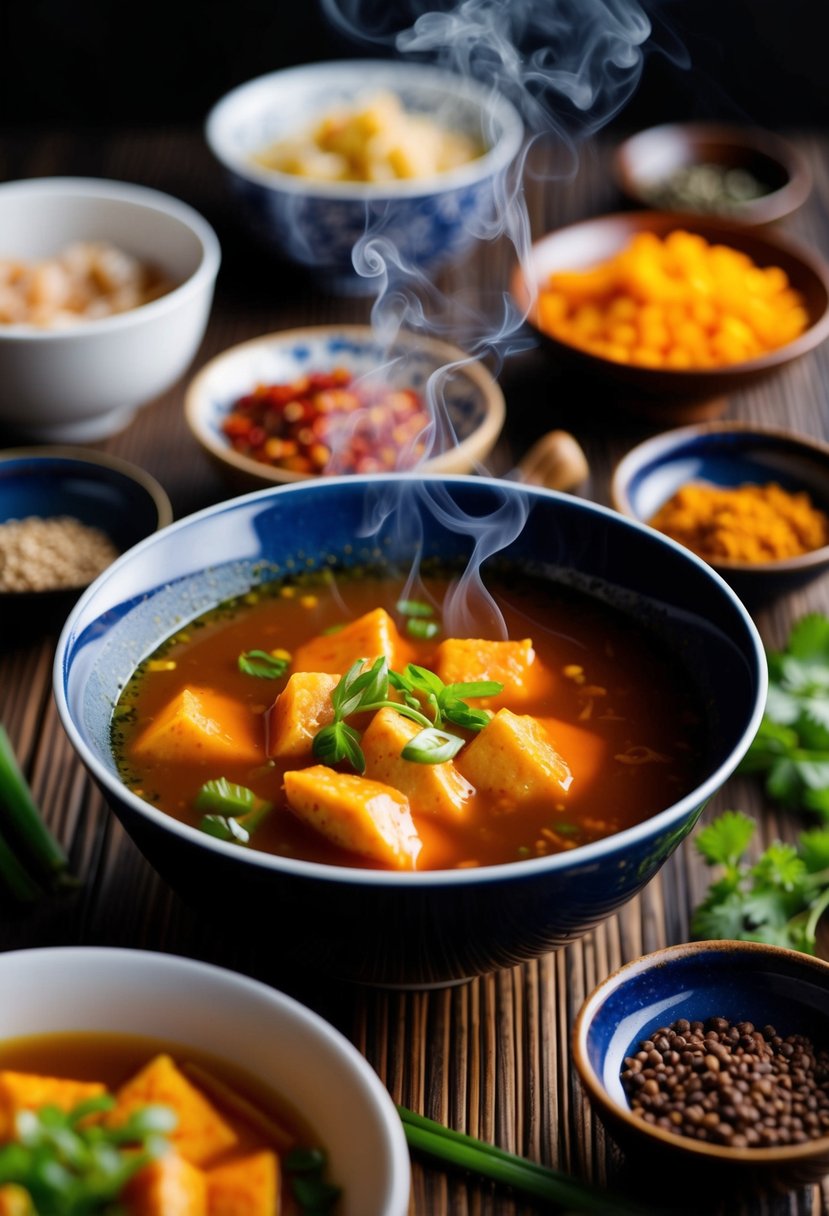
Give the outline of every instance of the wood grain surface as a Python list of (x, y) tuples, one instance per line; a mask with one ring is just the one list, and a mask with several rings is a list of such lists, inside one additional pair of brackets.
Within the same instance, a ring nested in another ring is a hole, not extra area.
[[(464, 1131), (616, 1189), (644, 1195), (672, 1210), (726, 1216), (808, 1216), (829, 1212), (829, 1192), (814, 1188), (787, 1195), (722, 1199), (711, 1193), (684, 1205), (685, 1179), (653, 1180), (626, 1164), (592, 1118), (572, 1068), (568, 1042), (575, 1013), (591, 988), (620, 964), (655, 948), (688, 939), (690, 911), (707, 886), (708, 876), (689, 839), (638, 899), (576, 944), (527, 965), (441, 991), (402, 993), (336, 987), (323, 976), (287, 974), (273, 959), (280, 926), (245, 924), (234, 908), (221, 908), (210, 923), (186, 907), (157, 877), (125, 834), (80, 766), (60, 726), (50, 691), (56, 635), (21, 638), (0, 627), (0, 716), (47, 819), (68, 849), (81, 885), (66, 901), (44, 903), (23, 914), (0, 911), (0, 949), (75, 943), (117, 945), (179, 953), (225, 965), (265, 980), (307, 1001), (343, 1030), (369, 1059), (395, 1100)], [(192, 369), (235, 342), (289, 326), (369, 319), (371, 300), (325, 295), (314, 282), (264, 258), (238, 225), (219, 173), (196, 128), (175, 129), (10, 131), (0, 134), (0, 180), (61, 174), (101, 176), (152, 185), (192, 203), (215, 225), (224, 254), (211, 323)], [(511, 470), (535, 438), (555, 426), (574, 431), (588, 455), (592, 473), (583, 493), (607, 504), (609, 474), (620, 455), (657, 427), (618, 414), (610, 398), (564, 379), (538, 348), (507, 356), (499, 374), (508, 404), (508, 424), (489, 465), (496, 475)], [(127, 431), (94, 446), (142, 465), (165, 486), (178, 518), (227, 496), (227, 490), (189, 435), (182, 413), (184, 381), (139, 413)], [(780, 424), (829, 440), (829, 343), (773, 377), (729, 399), (727, 417)], [(583, 147), (576, 172), (545, 159), (553, 175), (527, 180), (527, 200), (533, 234), (620, 206), (607, 170), (610, 147), (599, 141)], [(506, 1191), (415, 1160), (410, 1216), (534, 1216), (542, 1207), (516, 1201)], [(495, 309), (515, 257), (511, 244), (498, 241), (481, 246), (439, 280), (453, 307), (483, 301)], [(812, 167), (815, 185), (810, 201), (784, 225), (789, 236), (829, 255), (829, 140), (814, 134), (798, 140)], [(792, 840), (802, 825), (773, 811), (752, 781), (734, 777), (705, 810), (706, 821), (725, 807), (740, 808), (758, 818), (760, 847), (776, 837)], [(808, 610), (829, 611), (827, 578), (775, 604), (755, 617), (767, 646), (781, 646), (793, 619)], [(14, 441), (0, 432), (0, 446)]]

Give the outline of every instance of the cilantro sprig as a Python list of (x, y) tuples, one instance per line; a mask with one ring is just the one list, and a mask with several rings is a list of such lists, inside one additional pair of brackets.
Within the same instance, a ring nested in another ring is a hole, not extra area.
[(829, 905), (829, 828), (817, 828), (800, 834), (797, 845), (774, 841), (752, 864), (746, 859), (756, 828), (754, 821), (740, 811), (726, 811), (698, 833), (696, 846), (708, 865), (721, 867), (721, 872), (693, 913), (691, 927), (695, 939), (755, 940), (788, 947), (810, 954), (815, 954), (817, 924), (822, 913)]
[(166, 1136), (176, 1127), (177, 1115), (167, 1106), (147, 1105), (136, 1110), (121, 1124), (113, 1128), (89, 1117), (105, 1113), (115, 1105), (115, 1099), (108, 1093), (81, 1102), (68, 1113), (53, 1106), (21, 1111), (16, 1118), (16, 1140), (0, 1147), (0, 1185), (17, 1185), (31, 1198), (34, 1211), (41, 1214), (58, 1213), (62, 1216), (90, 1216), (121, 1210), (115, 1206), (126, 1184), (144, 1165), (162, 1155), (170, 1147)]
[(819, 613), (803, 616), (792, 628), (785, 649), (768, 653), (769, 688), (765, 712), (759, 729), (740, 767), (741, 771), (762, 774), (768, 796), (787, 809), (815, 813), (829, 824), (829, 617)]
[[(312, 746), (314, 756), (328, 765), (346, 761), (359, 773), (365, 772), (366, 762), (361, 746), (361, 733), (346, 719), (358, 713), (375, 712), (388, 706), (420, 725), (422, 730), (408, 742), (401, 755), (412, 762), (434, 764), (451, 759), (463, 745), (464, 738), (446, 730), (446, 722), (474, 732), (486, 726), (492, 715), (487, 711), (470, 707), (464, 698), (492, 696), (503, 690), (503, 685), (495, 681), (480, 681), (446, 685), (434, 671), (409, 663), (402, 673), (391, 670), (386, 657), (382, 656), (369, 665), (366, 659), (358, 659), (343, 676), (330, 695), (335, 719), (315, 734)], [(400, 700), (390, 698), (392, 688), (400, 694)]]

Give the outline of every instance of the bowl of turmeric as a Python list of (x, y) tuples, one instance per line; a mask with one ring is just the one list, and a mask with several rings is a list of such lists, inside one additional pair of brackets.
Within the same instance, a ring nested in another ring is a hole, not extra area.
[(674, 424), (704, 421), (724, 414), (728, 396), (785, 367), (788, 363), (814, 349), (829, 333), (829, 266), (818, 256), (773, 233), (756, 231), (729, 219), (640, 210), (597, 217), (549, 233), (533, 244), (526, 260), (513, 271), (511, 297), (564, 372), (593, 379), (602, 386), (607, 407)]
[(711, 422), (676, 429), (653, 436), (629, 451), (615, 467), (611, 484), (612, 505), (625, 516), (645, 523), (688, 548), (716, 569), (748, 604), (759, 603), (801, 587), (829, 569), (829, 444), (784, 429), (731, 422)]

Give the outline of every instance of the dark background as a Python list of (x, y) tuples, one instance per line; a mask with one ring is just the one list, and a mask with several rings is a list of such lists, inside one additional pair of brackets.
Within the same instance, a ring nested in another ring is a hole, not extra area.
[[(0, 0), (0, 122), (3, 126), (85, 124), (152, 125), (171, 122), (200, 122), (212, 104), (231, 86), (281, 66), (321, 59), (394, 54), (388, 47), (357, 40), (331, 25), (318, 0), (148, 0), (137, 6), (110, 0)], [(829, 117), (829, 87), (826, 83), (826, 0), (641, 0), (654, 26), (639, 87), (620, 112), (606, 122), (631, 128), (657, 121), (689, 118), (733, 120), (777, 128), (825, 126)], [(451, 8), (451, 0), (410, 0), (410, 4), (376, 0), (375, 9), (405, 28), (411, 2), (427, 8)], [(539, 0), (567, 14), (588, 0)], [(524, 0), (500, 0), (510, 13), (522, 12)], [(678, 62), (677, 46), (689, 64)], [(605, 0), (610, 7), (624, 0)]]

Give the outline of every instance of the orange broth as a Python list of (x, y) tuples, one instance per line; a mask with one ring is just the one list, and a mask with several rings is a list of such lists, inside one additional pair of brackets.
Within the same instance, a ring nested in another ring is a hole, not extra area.
[[(687, 675), (645, 627), (598, 598), (548, 581), (520, 576), (486, 584), (501, 610), (510, 640), (531, 639), (536, 658), (532, 697), (514, 710), (537, 718), (574, 775), (570, 788), (554, 799), (540, 798), (509, 809), (475, 792), (461, 814), (444, 817), (410, 810), (423, 844), (415, 866), (419, 870), (493, 865), (555, 853), (614, 834), (672, 805), (699, 781), (705, 748), (703, 720)], [(193, 799), (204, 782), (224, 776), (276, 805), (250, 842), (255, 849), (327, 864), (381, 868), (382, 864), (336, 846), (299, 820), (288, 808), (282, 786), (284, 771), (321, 762), (311, 755), (303, 762), (266, 759), (266, 713), (291, 672), (277, 680), (254, 678), (238, 671), (238, 655), (253, 649), (293, 653), (301, 644), (381, 606), (390, 613), (410, 649), (411, 661), (433, 670), (436, 646), (448, 635), (446, 629), (430, 641), (406, 636), (406, 618), (395, 608), (402, 596), (411, 596), (404, 579), (363, 572), (333, 580), (262, 587), (185, 627), (139, 667), (124, 690), (113, 720), (113, 747), (122, 780), (139, 796), (187, 824), (199, 825)], [(261, 740), (261, 760), (227, 764), (157, 761), (135, 755), (132, 742), (182, 688), (207, 685), (244, 705)], [(451, 579), (422, 575), (418, 597), (425, 595), (437, 606), (437, 621)]]
[[(106, 1091), (113, 1094), (158, 1055), (170, 1055), (180, 1071), (204, 1095), (238, 1137), (238, 1142), (221, 1156), (221, 1161), (239, 1158), (260, 1150), (273, 1150), (280, 1159), (292, 1147), (322, 1147), (318, 1136), (289, 1101), (271, 1091), (261, 1081), (213, 1056), (190, 1047), (149, 1036), (99, 1032), (62, 1032), (18, 1037), (0, 1042), (0, 1073), (7, 1071), (104, 1084)], [(298, 1216), (299, 1209), (290, 1191), (290, 1184), (283, 1170), (281, 1178), (281, 1199), (283, 1216)]]

